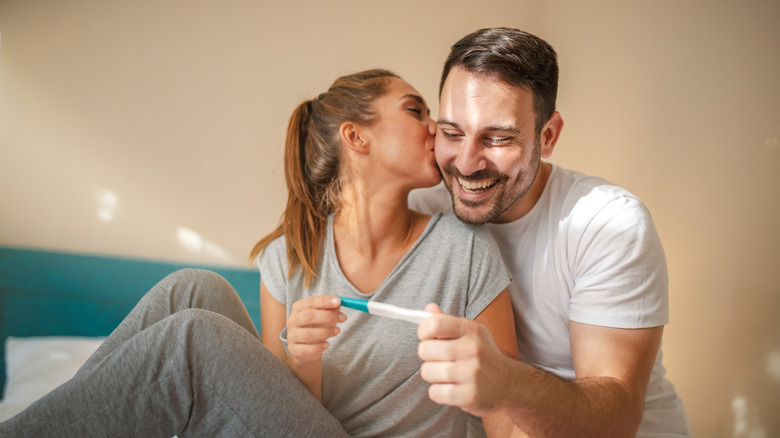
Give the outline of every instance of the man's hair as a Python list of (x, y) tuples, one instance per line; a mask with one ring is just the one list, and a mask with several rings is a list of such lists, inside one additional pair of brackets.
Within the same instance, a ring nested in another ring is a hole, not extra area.
[(464, 37), (452, 46), (450, 54), (445, 62), (439, 90), (440, 97), (444, 83), (452, 68), (460, 67), (468, 72), (480, 74), (512, 86), (525, 87), (533, 93), (536, 121), (536, 134), (539, 135), (544, 125), (554, 112), (558, 85), (558, 68), (556, 52), (547, 42), (529, 33), (517, 29), (507, 28), (485, 28), (472, 33)]

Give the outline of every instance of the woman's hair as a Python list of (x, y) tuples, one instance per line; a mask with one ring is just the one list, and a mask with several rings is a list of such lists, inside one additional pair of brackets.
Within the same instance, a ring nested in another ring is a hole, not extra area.
[(288, 276), (299, 266), (304, 270), (306, 286), (316, 275), (315, 271), (329, 215), (338, 209), (341, 198), (341, 149), (340, 128), (343, 123), (348, 121), (368, 126), (375, 120), (376, 115), (372, 109), (373, 102), (385, 93), (389, 79), (398, 76), (387, 70), (373, 69), (341, 77), (334, 82), (326, 93), (320, 94), (317, 98), (303, 102), (294, 111), (289, 122), (285, 144), (285, 174), (288, 191), (287, 205), (277, 228), (258, 242), (250, 252), (250, 261), (254, 260), (263, 249), (279, 236), (285, 235), (289, 269)]
[(536, 117), (536, 134), (539, 135), (545, 123), (555, 112), (559, 72), (556, 52), (548, 43), (536, 36), (518, 29), (506, 28), (486, 28), (474, 32), (464, 37), (453, 45), (444, 66), (440, 84), (440, 95), (443, 88), (444, 83), (452, 68), (460, 67), (469, 72), (482, 74), (511, 86), (526, 87), (532, 92)]

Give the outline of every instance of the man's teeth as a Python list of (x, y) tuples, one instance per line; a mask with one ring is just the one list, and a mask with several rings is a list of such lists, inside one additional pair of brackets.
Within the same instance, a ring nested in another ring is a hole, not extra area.
[(465, 190), (472, 191), (478, 191), (483, 190), (495, 184), (498, 181), (495, 179), (487, 179), (472, 181), (466, 180), (461, 178), (457, 178), (459, 183)]

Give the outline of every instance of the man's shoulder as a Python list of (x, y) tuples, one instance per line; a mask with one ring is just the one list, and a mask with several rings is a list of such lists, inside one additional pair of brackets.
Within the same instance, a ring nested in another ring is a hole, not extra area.
[(629, 193), (626, 189), (602, 177), (591, 175), (575, 170), (564, 168), (557, 165), (553, 165), (554, 170), (551, 177), (551, 183), (556, 184), (567, 191), (576, 191), (588, 193), (596, 189), (606, 192), (616, 192)]
[(555, 170), (548, 184), (551, 202), (574, 208), (578, 206), (587, 206), (596, 207), (605, 205), (620, 199), (629, 199), (633, 202), (641, 203), (638, 197), (626, 189), (601, 177), (593, 176), (577, 171), (555, 166)]
[(603, 178), (587, 175), (581, 172), (559, 168), (557, 178), (551, 178), (549, 208), (556, 210), (559, 217), (564, 218), (564, 222), (577, 228), (586, 228), (601, 223), (623, 224), (627, 227), (632, 227), (650, 223), (650, 212), (639, 198), (628, 190)]
[(450, 195), (446, 187), (442, 182), (437, 185), (429, 188), (416, 189), (411, 192), (409, 196), (409, 208), (425, 213), (431, 214), (439, 212), (452, 213), (452, 203)]

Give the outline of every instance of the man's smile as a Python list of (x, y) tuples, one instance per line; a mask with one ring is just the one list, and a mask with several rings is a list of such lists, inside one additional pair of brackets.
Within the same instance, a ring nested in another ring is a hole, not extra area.
[(458, 182), (462, 189), (468, 193), (479, 193), (483, 192), (487, 190), (496, 184), (500, 180), (497, 178), (486, 179), (470, 180), (466, 179), (462, 177), (457, 177)]

